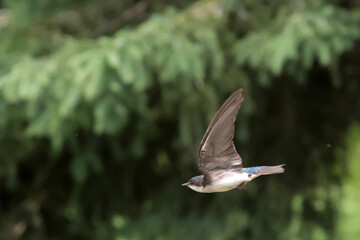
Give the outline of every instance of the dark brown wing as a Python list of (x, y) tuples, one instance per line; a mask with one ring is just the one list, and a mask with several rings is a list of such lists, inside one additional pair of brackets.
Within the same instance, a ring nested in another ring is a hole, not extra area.
[(242, 164), (242, 161), (233, 144), (234, 130), (235, 128), (234, 123), (239, 109), (244, 98), (242, 94), (242, 89), (239, 89), (230, 96), (220, 108), (211, 122), (201, 142), (198, 154), (198, 162), (200, 171), (206, 176), (210, 171), (233, 168), (241, 168)]

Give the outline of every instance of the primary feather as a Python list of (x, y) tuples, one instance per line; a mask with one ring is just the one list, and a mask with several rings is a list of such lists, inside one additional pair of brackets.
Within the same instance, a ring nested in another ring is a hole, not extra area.
[(239, 109), (244, 98), (242, 94), (242, 89), (239, 89), (230, 96), (220, 108), (211, 122), (201, 142), (198, 154), (198, 160), (200, 171), (205, 175), (211, 171), (222, 169), (237, 168), (241, 168), (242, 164), (242, 160), (237, 152), (233, 143), (234, 131), (235, 128), (234, 123)]

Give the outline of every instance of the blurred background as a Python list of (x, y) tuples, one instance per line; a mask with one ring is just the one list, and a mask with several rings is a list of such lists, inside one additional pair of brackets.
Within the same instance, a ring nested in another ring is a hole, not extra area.
[[(155, 0), (31, 0), (0, 0), (0, 239), (54, 239), (249, 239), (254, 240), (287, 239), (360, 239), (360, 2), (355, 0), (293, 0), (279, 1), (257, 0)], [(245, 100), (237, 118), (235, 144), (246, 166), (286, 164), (285, 174), (262, 177), (248, 184), (246, 192), (236, 190), (219, 194), (200, 194), (179, 185), (199, 174), (196, 155), (202, 136), (215, 113), (225, 99), (238, 88), (244, 88)]]

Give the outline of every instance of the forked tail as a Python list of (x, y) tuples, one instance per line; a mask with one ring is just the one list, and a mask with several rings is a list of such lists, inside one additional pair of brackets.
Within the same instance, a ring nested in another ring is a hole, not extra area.
[(270, 166), (264, 166), (260, 167), (259, 172), (258, 174), (260, 175), (264, 175), (277, 174), (282, 173), (286, 170), (282, 167), (286, 164), (280, 164), (282, 165)]

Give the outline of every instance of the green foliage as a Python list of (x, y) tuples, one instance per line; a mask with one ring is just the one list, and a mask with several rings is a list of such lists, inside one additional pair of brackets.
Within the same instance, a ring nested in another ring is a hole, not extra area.
[[(141, 94), (158, 80), (160, 85), (165, 86), (171, 82), (181, 88), (176, 90), (188, 91), (193, 89), (194, 81), (203, 81), (206, 67), (213, 69), (209, 76), (216, 76), (222, 69), (223, 61), (217, 40), (212, 29), (200, 23), (190, 28), (185, 25), (184, 29), (176, 22), (182, 19), (176, 17), (172, 12), (163, 16), (156, 16), (134, 31), (121, 31), (111, 38), (104, 37), (96, 41), (76, 41), (69, 39), (62, 49), (50, 56), (36, 59), (27, 55), (16, 63), (9, 72), (1, 77), (1, 87), (5, 100), (11, 102), (25, 101), (26, 116), (31, 121), (26, 132), (31, 136), (45, 136), (51, 138), (56, 146), (60, 147), (64, 139), (78, 128), (86, 128), (91, 125), (97, 134), (120, 132), (125, 125), (130, 112), (138, 114), (144, 122), (151, 118), (146, 94)], [(71, 113), (75, 111), (85, 115), (79, 119)], [(83, 109), (92, 104), (97, 106), (92, 109)]]
[(358, 200), (360, 196), (360, 192), (358, 187), (360, 180), (358, 173), (360, 170), (359, 158), (360, 156), (360, 128), (357, 124), (350, 127), (348, 131), (347, 142), (347, 148), (345, 154), (346, 159), (348, 159), (348, 172), (347, 176), (345, 180), (343, 191), (343, 199), (340, 211), (339, 229), (338, 234), (340, 238), (344, 237), (348, 239), (356, 239), (360, 235), (360, 231), (357, 227), (359, 224), (359, 217), (360, 209), (358, 204)]
[(312, 67), (316, 59), (322, 66), (331, 67), (332, 62), (341, 54), (351, 48), (360, 35), (360, 31), (358, 27), (360, 22), (360, 12), (357, 10), (350, 12), (331, 5), (325, 5), (314, 9), (308, 8), (306, 4), (302, 6), (294, 10), (285, 6), (277, 11), (281, 12), (276, 18), (255, 32), (249, 34), (237, 42), (235, 48), (237, 59), (240, 64), (248, 64), (251, 68), (260, 69), (260, 75), (264, 72), (270, 73), (274, 75), (279, 75), (285, 72), (295, 76), (299, 73), (299, 68), (305, 71)]
[[(346, 9), (339, 4), (322, 1), (281, 1), (269, 3), (261, 0), (247, 1), (228, 1), (202, 0), (187, 6), (188, 1), (100, 1), (91, 0), (73, 1), (8, 1), (0, 12), (0, 200), (0, 238), (19, 239), (226, 239), (332, 239), (345, 233), (347, 208), (353, 204), (354, 195), (348, 194), (349, 183), (345, 182), (346, 199), (341, 201), (344, 164), (354, 164), (351, 157), (343, 159), (338, 155), (344, 144), (357, 147), (355, 138), (343, 142), (348, 125), (359, 119), (358, 72), (360, 9), (356, 4)], [(246, 99), (238, 117), (235, 141), (246, 166), (286, 163), (286, 174), (259, 179), (249, 184), (247, 192), (233, 191), (221, 194), (201, 195), (179, 187), (181, 182), (198, 173), (194, 162), (199, 142), (217, 108), (228, 95), (240, 86), (245, 89)]]

